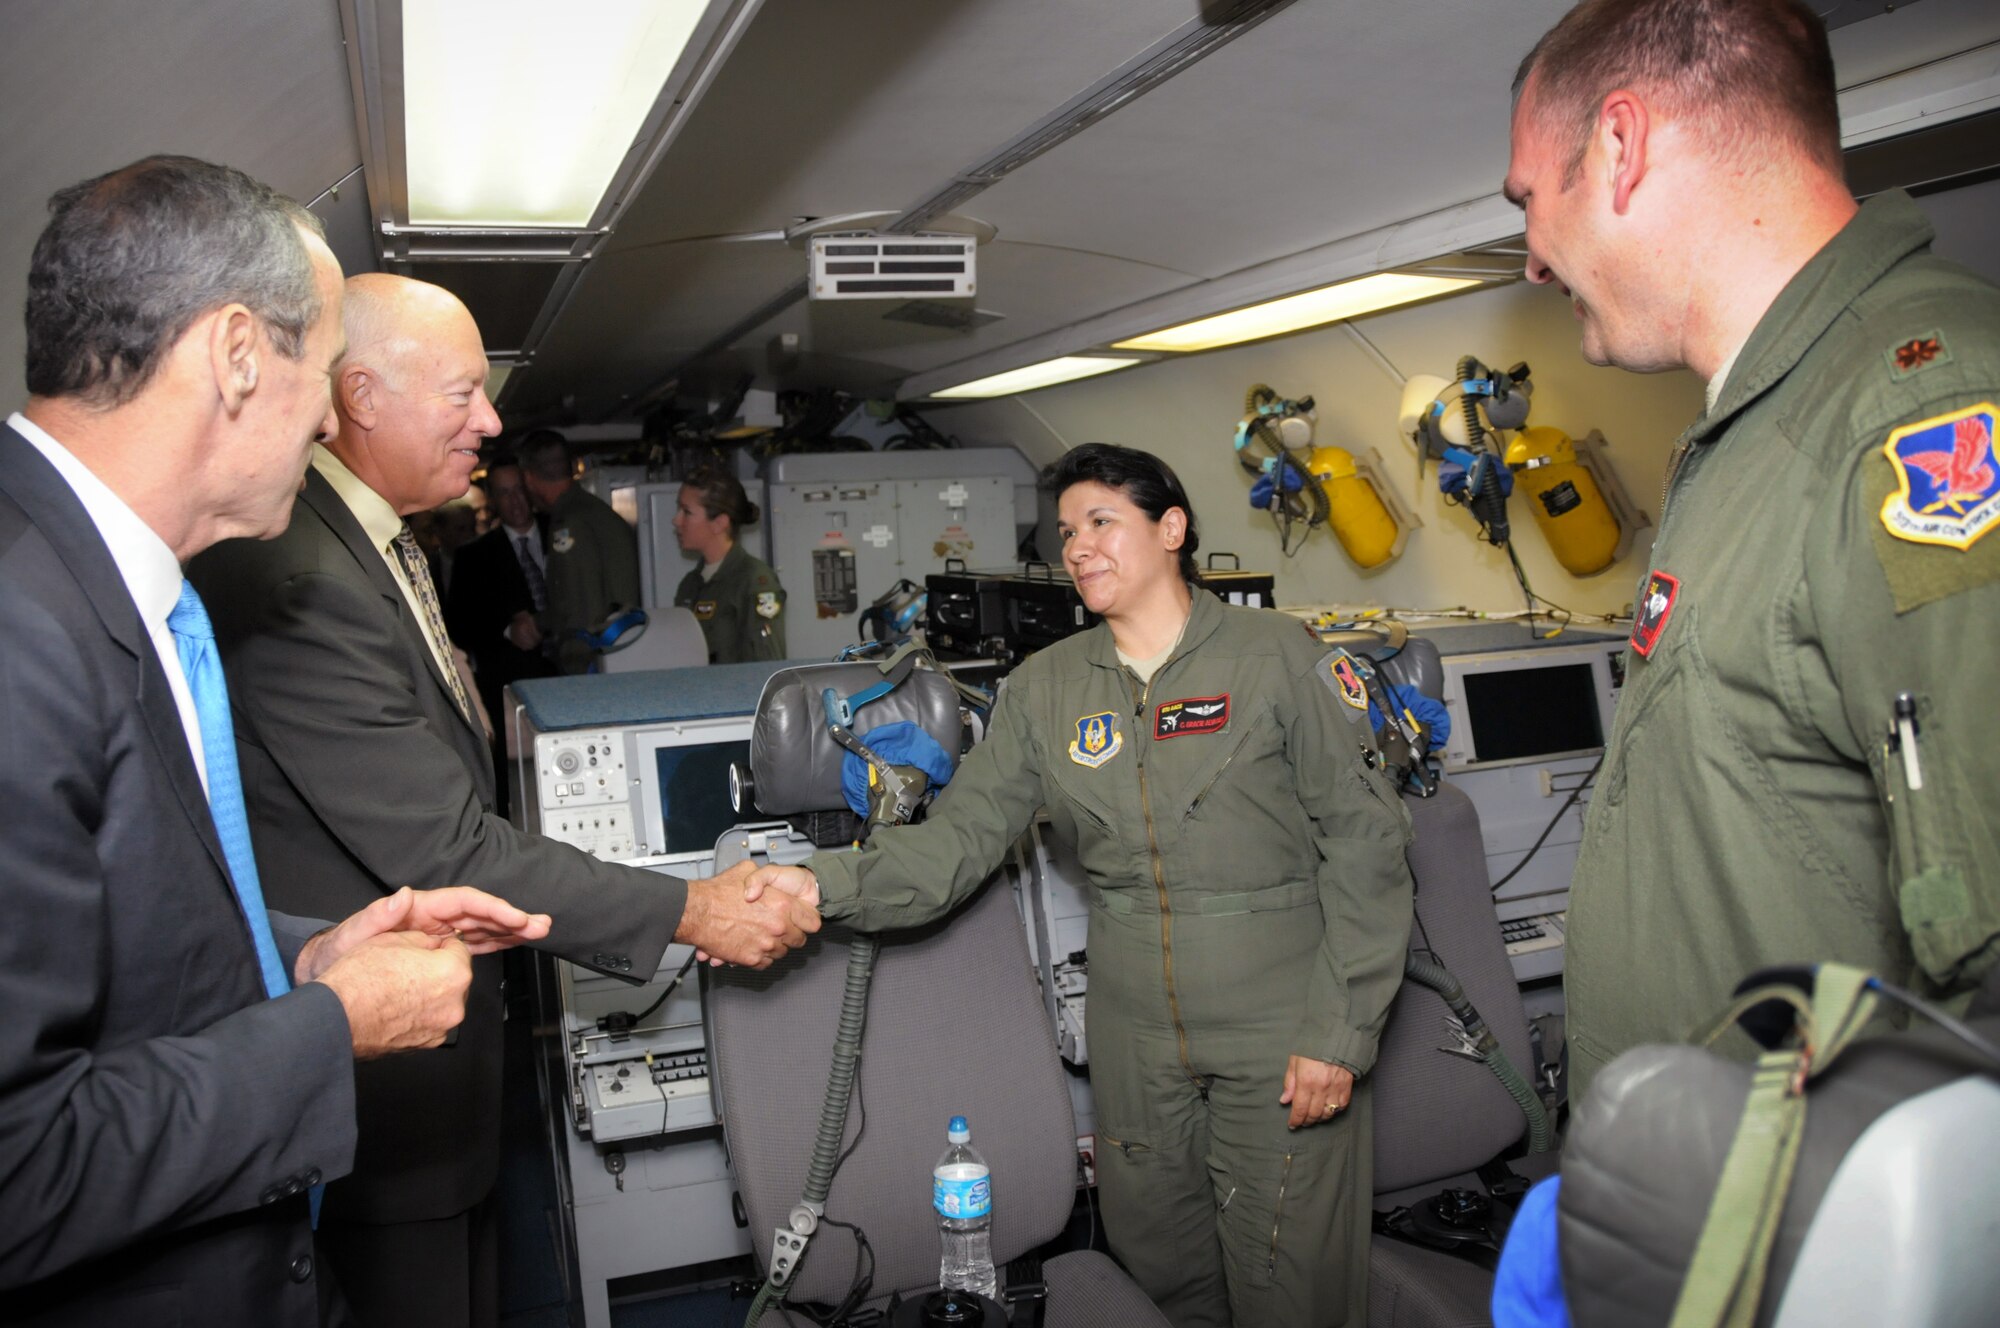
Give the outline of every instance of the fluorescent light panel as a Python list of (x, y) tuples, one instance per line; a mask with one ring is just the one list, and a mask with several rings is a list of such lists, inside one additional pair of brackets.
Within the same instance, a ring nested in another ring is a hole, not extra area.
[(1000, 397), (1094, 376), (1142, 362), (1142, 357), (1086, 356), (1063, 356), (928, 393), (929, 397), (936, 399), (966, 399)]
[(707, 7), (707, 0), (601, 0), (568, 12), (539, 0), (405, 0), (402, 11), (404, 68), (405, 154), (409, 218), (413, 225), (582, 228), (587, 225)]
[(1393, 273), (1379, 273), (1296, 294), (1114, 343), (1116, 349), (1182, 352), (1200, 351), (1269, 337), (1355, 317), (1483, 283), (1473, 279)]

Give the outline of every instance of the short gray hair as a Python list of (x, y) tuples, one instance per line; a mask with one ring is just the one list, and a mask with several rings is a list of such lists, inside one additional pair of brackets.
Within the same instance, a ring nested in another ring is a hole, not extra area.
[(235, 169), (181, 156), (154, 156), (62, 190), (50, 199), (51, 218), (33, 249), (26, 309), (28, 391), (38, 396), (77, 398), (99, 408), (128, 404), (144, 389), (169, 350), (201, 315), (240, 302), (262, 321), (277, 352), (296, 362), (304, 353), (305, 336), (323, 310), (311, 258), (299, 230), (323, 237), (322, 225), (307, 209)]

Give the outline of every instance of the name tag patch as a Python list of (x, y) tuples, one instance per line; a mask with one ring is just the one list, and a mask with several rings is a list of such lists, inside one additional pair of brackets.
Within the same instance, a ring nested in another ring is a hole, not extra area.
[(1122, 748), (1122, 734), (1118, 714), (1114, 711), (1106, 711), (1079, 718), (1076, 722), (1076, 735), (1068, 750), (1069, 757), (1075, 763), (1090, 768), (1100, 767), (1115, 756)]
[(693, 602), (692, 611), (695, 617), (700, 621), (706, 622), (712, 620), (716, 611), (717, 603), (714, 599), (704, 599)]
[(1162, 740), (1176, 737), (1213, 734), (1226, 728), (1229, 718), (1229, 693), (1217, 696), (1185, 698), (1162, 703), (1155, 709), (1154, 740)]
[(1642, 657), (1649, 657), (1665, 629), (1677, 599), (1680, 584), (1677, 578), (1664, 572), (1656, 571), (1649, 574), (1645, 591), (1638, 608), (1630, 641), (1631, 648)]

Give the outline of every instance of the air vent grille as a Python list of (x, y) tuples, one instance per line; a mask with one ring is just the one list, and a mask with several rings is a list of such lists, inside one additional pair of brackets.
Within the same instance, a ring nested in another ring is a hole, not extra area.
[(975, 293), (975, 238), (970, 236), (865, 236), (843, 235), (812, 238), (810, 256), (810, 295), (815, 300), (874, 299), (925, 294), (937, 298), (970, 297)]

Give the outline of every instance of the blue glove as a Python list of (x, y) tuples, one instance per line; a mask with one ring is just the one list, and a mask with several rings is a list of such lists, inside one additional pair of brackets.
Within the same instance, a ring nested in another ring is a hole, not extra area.
[[(1391, 684), (1386, 687), (1394, 705), (1410, 712), (1416, 720), (1429, 726), (1428, 751), (1434, 752), (1444, 747), (1451, 731), (1451, 718), (1443, 702), (1425, 695), (1416, 688), (1406, 684)], [(1368, 712), (1372, 730), (1380, 730), (1387, 720), (1371, 699)]]
[[(918, 767), (926, 773), (934, 789), (947, 784), (955, 769), (955, 763), (936, 740), (914, 721), (896, 721), (876, 728), (860, 736), (862, 742), (889, 764)], [(868, 812), (868, 767), (866, 762), (851, 750), (843, 754), (841, 781), (844, 800), (857, 816), (867, 817)]]
[(1498, 1266), (1490, 1309), (1495, 1328), (1569, 1328), (1570, 1323), (1559, 1266), (1557, 1212), (1560, 1175), (1538, 1182), (1524, 1198), (1512, 1222)]

